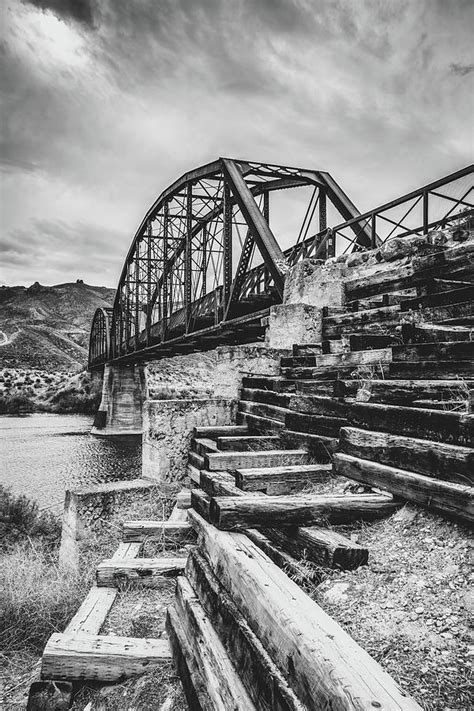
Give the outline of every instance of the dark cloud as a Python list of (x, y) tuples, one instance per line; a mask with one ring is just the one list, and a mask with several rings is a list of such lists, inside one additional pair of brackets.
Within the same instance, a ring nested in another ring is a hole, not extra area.
[(61, 19), (68, 21), (73, 20), (81, 23), (89, 27), (93, 27), (93, 14), (90, 0), (23, 0), (23, 2), (29, 3), (43, 10), (49, 11)]
[(454, 63), (450, 63), (450, 73), (460, 76), (464, 76), (474, 71), (474, 63), (468, 64)]

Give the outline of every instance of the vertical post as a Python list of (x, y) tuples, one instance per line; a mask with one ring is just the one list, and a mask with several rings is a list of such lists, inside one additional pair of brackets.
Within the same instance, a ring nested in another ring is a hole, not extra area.
[(149, 219), (147, 226), (147, 243), (146, 262), (147, 284), (147, 294), (146, 317), (146, 344), (150, 346), (151, 336), (150, 330), (151, 326), (151, 311), (152, 289), (152, 248), (151, 250), (152, 242), (152, 221)]
[(129, 261), (127, 264), (127, 273), (125, 285), (126, 293), (125, 326), (125, 353), (129, 352), (129, 343), (131, 332), (131, 326), (130, 319), (131, 321), (130, 309), (131, 305), (130, 292), (130, 271), (131, 264)]
[(227, 181), (224, 182), (223, 197), (224, 202), (223, 217), (223, 288), (224, 310), (228, 303), (230, 296), (232, 277), (232, 211), (231, 192)]
[(204, 297), (206, 293), (207, 279), (207, 224), (204, 224), (202, 230), (202, 277), (201, 296)]
[(188, 334), (190, 324), (192, 292), (192, 206), (192, 184), (190, 181), (187, 187), (186, 210), (186, 224), (185, 247), (185, 263), (184, 267), (185, 275), (185, 283), (184, 287), (185, 301), (185, 330)]
[(134, 334), (135, 350), (138, 350), (139, 346), (140, 317), (140, 306), (139, 302), (140, 288), (139, 277), (140, 279), (140, 241), (138, 241), (136, 246), (135, 259), (135, 281), (134, 298), (135, 302), (134, 307)]
[(326, 190), (320, 186), (319, 189), (319, 232), (326, 230), (327, 226), (327, 209)]
[(423, 197), (423, 202), (422, 206), (423, 212), (423, 233), (424, 235), (428, 234), (429, 216), (429, 192), (424, 190)]
[(377, 245), (376, 221), (376, 214), (374, 213), (372, 214), (371, 229), (371, 245), (372, 249), (375, 249)]
[(166, 337), (167, 322), (168, 316), (168, 275), (167, 270), (168, 248), (169, 220), (169, 205), (166, 200), (163, 207), (163, 235), (162, 258), (162, 268), (161, 313), (161, 340), (164, 341)]
[[(269, 215), (270, 209), (270, 199), (269, 191), (265, 191), (263, 194), (263, 215), (268, 225), (270, 217)], [(264, 282), (263, 291), (266, 295), (269, 292), (271, 276), (269, 270), (265, 265), (264, 278)]]

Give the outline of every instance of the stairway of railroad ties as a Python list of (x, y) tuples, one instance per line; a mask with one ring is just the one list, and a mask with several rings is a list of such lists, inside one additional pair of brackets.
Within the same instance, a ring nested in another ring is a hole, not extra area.
[[(374, 708), (407, 710), (420, 708), (368, 654), (304, 592), (305, 586), (318, 584), (321, 566), (350, 570), (367, 563), (369, 551), (336, 531), (339, 524), (385, 517), (408, 500), (472, 525), (473, 419), (468, 406), (474, 382), (472, 329), (474, 325), (471, 251), (441, 268), (417, 274), (415, 290), (412, 277), (356, 280), (346, 285), (347, 307), (324, 312), (322, 344), (294, 346), (294, 356), (282, 359), (280, 377), (244, 377), (236, 425), (195, 429), (187, 466), (193, 492), (183, 492), (169, 521), (132, 521), (123, 523), (124, 540), (113, 558), (98, 565), (97, 584), (63, 635), (52, 636), (43, 656), (43, 678), (118, 680), (144, 670), (148, 665), (170, 658), (170, 645), (191, 709), (269, 709)], [(98, 636), (116, 593), (116, 587), (123, 579), (153, 587), (165, 575), (178, 575), (175, 600), (167, 613), (167, 640)], [(169, 538), (181, 544), (197, 534), (199, 543), (186, 558), (138, 558), (143, 542)]]

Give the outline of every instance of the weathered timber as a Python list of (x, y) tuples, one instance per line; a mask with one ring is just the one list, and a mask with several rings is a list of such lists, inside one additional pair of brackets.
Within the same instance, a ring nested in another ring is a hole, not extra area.
[(451, 304), (466, 302), (474, 299), (474, 286), (471, 285), (463, 287), (422, 296), (416, 298), (403, 301), (400, 306), (402, 311), (414, 310), (427, 307), (439, 306), (443, 306)]
[(310, 484), (326, 482), (331, 472), (331, 464), (308, 465), (264, 468), (244, 469), (235, 471), (235, 482), (237, 487), (245, 491), (263, 491), (269, 495), (288, 493), (302, 489)]
[(176, 501), (176, 505), (178, 508), (185, 509), (189, 508), (191, 504), (191, 498), (190, 491), (188, 488), (184, 488), (177, 494)]
[(296, 412), (292, 411), (287, 414), (285, 421), (285, 428), (289, 430), (314, 434), (320, 434), (329, 437), (338, 437), (340, 428), (348, 424), (347, 417), (332, 417), (321, 415), (309, 414), (305, 412)]
[(190, 481), (194, 483), (199, 484), (200, 476), (200, 470), (191, 464), (188, 463), (186, 469), (187, 476), (189, 477)]
[(393, 362), (407, 361), (411, 362), (419, 360), (424, 362), (431, 361), (446, 361), (450, 360), (459, 361), (464, 361), (474, 360), (474, 341), (458, 341), (451, 343), (441, 343), (441, 342), (393, 346)]
[(317, 357), (317, 366), (320, 367), (324, 366), (333, 367), (340, 365), (344, 367), (348, 366), (371, 365), (382, 363), (389, 363), (392, 358), (392, 352), (391, 348), (379, 348), (381, 349), (362, 350), (351, 352), (333, 353)]
[(284, 427), (284, 422), (274, 420), (270, 418), (262, 417), (247, 413), (241, 412), (237, 412), (236, 418), (238, 422), (242, 422), (246, 424), (250, 432), (262, 434), (280, 432)]
[(474, 318), (474, 302), (470, 301), (452, 305), (433, 307), (428, 307), (417, 312), (421, 315), (422, 321), (443, 324), (462, 324), (464, 323), (471, 324)]
[(158, 541), (189, 542), (193, 538), (191, 525), (185, 522), (144, 520), (137, 520), (123, 522), (122, 527), (122, 532), (123, 540), (128, 542), (133, 541), (137, 542), (147, 540)]
[(219, 450), (215, 441), (208, 438), (193, 438), (191, 441), (191, 446), (193, 451), (198, 452), (196, 453), (204, 458), (206, 454), (216, 452)]
[(204, 457), (198, 454), (190, 449), (188, 452), (188, 462), (193, 466), (199, 470), (205, 467), (205, 462)]
[(338, 399), (316, 395), (306, 395), (297, 393), (291, 397), (289, 405), (290, 410), (300, 413), (304, 413), (335, 418), (344, 418), (347, 416), (348, 404)]
[(392, 362), (389, 367), (389, 377), (397, 379), (434, 379), (438, 377), (443, 380), (462, 377), (469, 379), (474, 379), (474, 363), (471, 361), (417, 361), (415, 362)]
[(243, 468), (266, 467), (285, 465), (289, 465), (304, 464), (308, 463), (309, 456), (305, 450), (297, 449), (291, 450), (271, 450), (260, 452), (221, 452), (214, 454), (210, 454), (206, 456), (207, 470), (214, 471), (228, 470), (232, 471)]
[(307, 355), (313, 355), (322, 353), (322, 343), (315, 343), (313, 344), (294, 344), (292, 350), (294, 356)]
[(470, 282), (463, 281), (459, 279), (447, 279), (433, 278), (426, 283), (418, 286), (417, 289), (417, 296), (426, 296), (432, 294), (438, 294), (444, 292), (471, 286)]
[(193, 431), (193, 438), (201, 438), (216, 439), (222, 436), (243, 436), (248, 433), (246, 426), (228, 425), (226, 426), (203, 426), (195, 427)]
[(335, 531), (316, 527), (300, 527), (283, 531), (278, 529), (265, 529), (265, 535), (274, 543), (281, 546), (297, 559), (309, 560), (322, 566), (351, 570), (368, 563), (368, 549), (353, 542)]
[(372, 460), (387, 465), (425, 475), (461, 484), (474, 484), (474, 449), (465, 447), (398, 435), (389, 433), (370, 431), (350, 427), (340, 429), (340, 448), (343, 453), (362, 459)]
[(81, 605), (69, 623), (64, 631), (65, 634), (72, 635), (80, 633), (97, 635), (102, 627), (118, 593), (117, 589), (113, 587), (103, 587), (101, 588), (94, 586), (89, 591)]
[(288, 404), (289, 394), (276, 392), (270, 390), (260, 389), (242, 388), (240, 392), (240, 399), (246, 401), (262, 403), (272, 405), (279, 407), (287, 408)]
[[(364, 383), (363, 394), (365, 398), (369, 395), (369, 400), (378, 403), (407, 405), (423, 399), (444, 401), (456, 398), (469, 398), (469, 389), (474, 386), (473, 381), (451, 380), (394, 380), (371, 380)], [(357, 391), (354, 396), (358, 399)]]
[(190, 521), (199, 533), (202, 549), (221, 583), (228, 592), (267, 651), (284, 674), (295, 693), (309, 711), (331, 708), (340, 711), (364, 711), (375, 707), (392, 711), (420, 711), (420, 707), (402, 691), (388, 674), (330, 617), (286, 575), (279, 570), (263, 552), (244, 535), (219, 531), (192, 512)]
[(96, 572), (97, 585), (111, 587), (126, 584), (133, 584), (145, 587), (155, 587), (161, 583), (163, 578), (175, 577), (181, 573), (184, 569), (186, 558), (171, 557), (169, 558), (142, 558), (115, 560), (111, 559), (103, 560), (98, 566)]
[(130, 558), (134, 558), (138, 556), (142, 548), (142, 542), (121, 542), (117, 548), (112, 556), (113, 559), (118, 559), (126, 557)]
[(211, 498), (209, 520), (219, 528), (225, 530), (236, 528), (265, 527), (307, 526), (328, 521), (334, 523), (344, 523), (374, 515), (382, 515), (393, 512), (397, 505), (390, 496), (374, 494), (339, 495), (315, 495), (281, 496), (247, 495), (238, 497), (228, 496)]
[(210, 700), (207, 691), (207, 684), (197, 661), (194, 656), (182, 627), (179, 616), (173, 605), (167, 608), (166, 621), (166, 629), (173, 658), (175, 667), (179, 675), (190, 711), (205, 711), (210, 708)]
[(280, 443), (279, 437), (276, 435), (268, 436), (256, 435), (247, 435), (249, 436), (237, 437), (220, 437), (218, 440), (218, 449), (221, 451), (260, 451), (274, 449), (278, 448)]
[(401, 469), (354, 457), (338, 452), (334, 457), (334, 469), (337, 474), (386, 490), (408, 501), (412, 501), (470, 524), (474, 523), (474, 487), (444, 481)]
[(284, 677), (244, 618), (231, 598), (220, 583), (208, 562), (199, 551), (195, 549), (189, 557), (186, 568), (186, 573), (206, 613), (209, 617), (235, 668), (239, 670), (240, 677), (256, 707), (262, 711), (305, 711), (303, 706), (289, 686)]
[(332, 453), (338, 449), (339, 442), (338, 437), (332, 437), (316, 434), (310, 434), (286, 429), (281, 432), (281, 440), (283, 446), (297, 446), (306, 450), (312, 461), (323, 463), (330, 461)]
[(330, 316), (323, 319), (323, 335), (325, 339), (339, 337), (342, 335), (350, 335), (354, 333), (367, 332), (372, 332), (376, 333), (386, 324), (393, 324), (399, 322), (400, 312), (400, 305), (395, 305), (374, 309), (370, 309), (353, 313), (346, 312), (337, 316)]
[(238, 407), (239, 411), (242, 412), (270, 418), (282, 422), (284, 422), (285, 415), (287, 411), (286, 409), (281, 407), (267, 404), (249, 401), (245, 401), (239, 400)]
[[(203, 491), (211, 496), (222, 495), (235, 495), (235, 483), (234, 476), (225, 471), (216, 471), (210, 472), (202, 469), (199, 484)], [(194, 488), (192, 491), (192, 502), (193, 500), (193, 496)]]
[(280, 376), (244, 376), (242, 380), (242, 387), (250, 389), (271, 390), (277, 392), (283, 392), (292, 391), (294, 384), (290, 381), (286, 380)]
[(192, 489), (192, 509), (198, 513), (207, 520), (209, 520), (210, 512), (210, 503), (211, 499), (210, 495), (201, 489)]
[(194, 590), (188, 580), (184, 577), (179, 577), (177, 583), (175, 604), (187, 643), (198, 663), (205, 682), (210, 704), (207, 708), (211, 711), (227, 711), (231, 709), (238, 711), (249, 711), (255, 708), (222, 643), (208, 616), (205, 612)]
[(72, 635), (54, 633), (45, 646), (42, 659), (41, 674), (42, 679), (77, 680), (89, 680), (117, 682), (151, 669), (155, 665), (171, 659), (171, 653), (167, 640), (146, 638), (146, 639), (126, 637), (77, 634)]
[(351, 351), (364, 351), (370, 349), (385, 349), (391, 346), (399, 344), (402, 339), (400, 333), (396, 333), (387, 335), (355, 334), (349, 336), (349, 345)]
[(342, 381), (337, 380), (298, 380), (295, 384), (296, 394), (304, 394), (313, 395), (321, 397), (331, 397), (336, 396), (336, 385)]
[(436, 342), (469, 341), (474, 339), (474, 328), (470, 327), (427, 323), (419, 323), (415, 324), (402, 324), (402, 339), (403, 343), (431, 343)]
[(437, 441), (464, 446), (472, 446), (474, 441), (474, 416), (471, 415), (417, 408), (370, 403), (352, 403), (349, 416), (350, 424), (360, 428)]
[(311, 367), (317, 365), (317, 359), (315, 354), (307, 354), (298, 356), (282, 357), (280, 360), (280, 364), (282, 368), (291, 367)]
[(275, 545), (267, 535), (267, 529), (260, 530), (252, 528), (244, 529), (245, 535), (261, 550), (268, 556), (270, 560), (288, 575), (298, 582), (298, 585), (312, 587), (321, 583), (322, 579), (321, 573), (318, 568), (307, 566), (304, 561), (298, 560), (285, 550), (280, 545)]

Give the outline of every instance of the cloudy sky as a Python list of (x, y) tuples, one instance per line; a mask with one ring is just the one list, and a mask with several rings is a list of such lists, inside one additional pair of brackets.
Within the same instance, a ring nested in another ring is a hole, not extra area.
[(47, 285), (81, 278), (90, 283), (115, 286), (129, 243), (146, 210), (160, 192), (183, 172), (222, 155), (329, 170), (362, 211), (472, 162), (473, 150), (472, 124), (474, 64), (473, 44), (474, 10), (473, 0), (2, 0), (2, 145), (1, 284), (29, 284), (36, 280)]

